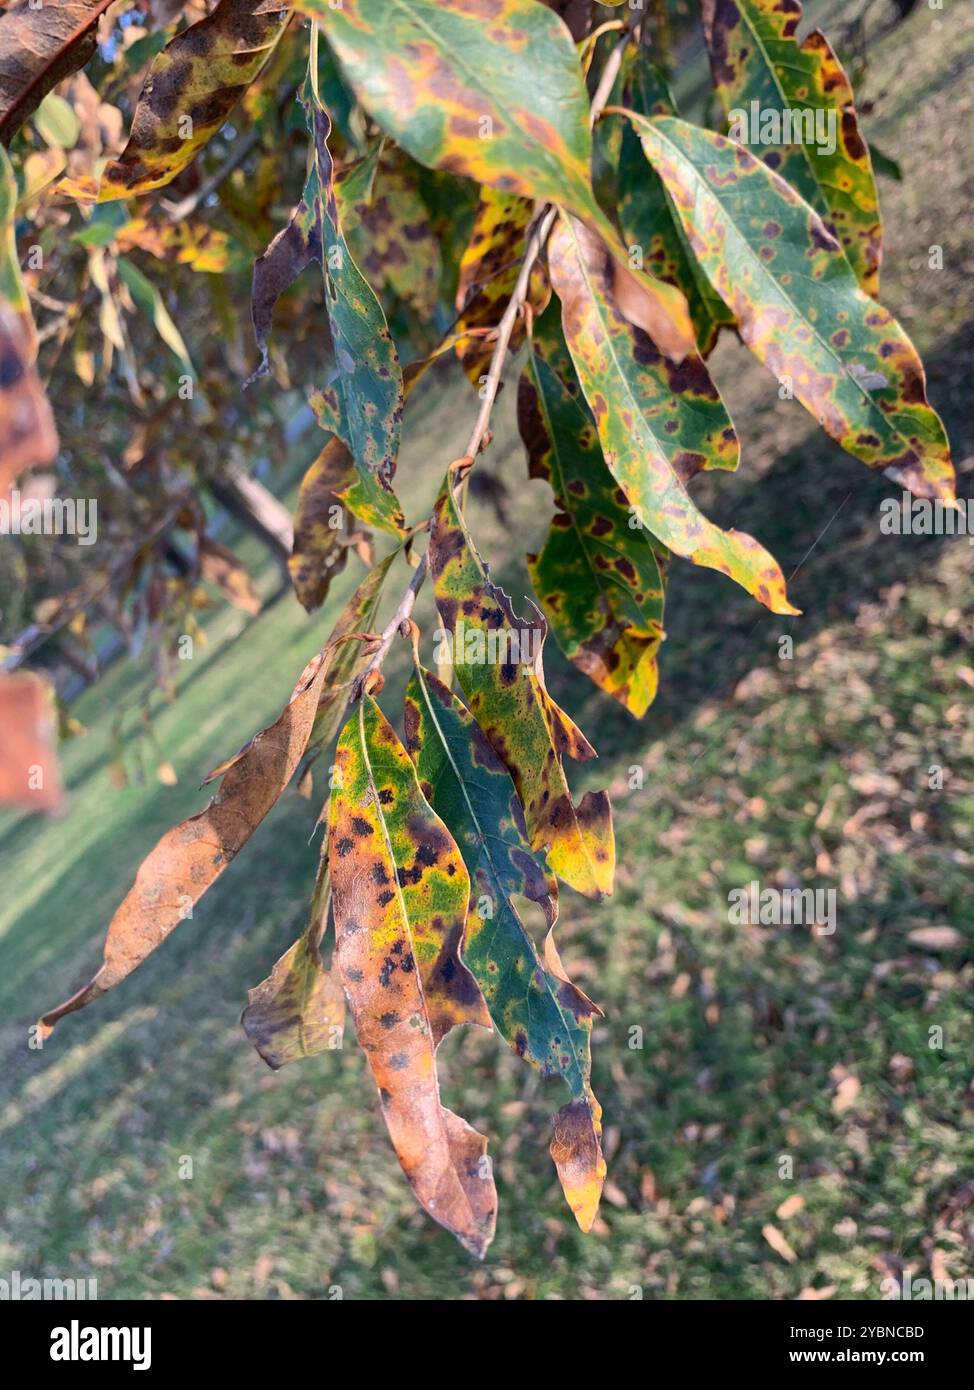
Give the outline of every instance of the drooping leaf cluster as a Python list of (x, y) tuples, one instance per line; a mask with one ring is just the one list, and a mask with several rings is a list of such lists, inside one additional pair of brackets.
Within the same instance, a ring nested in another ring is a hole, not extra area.
[[(800, 39), (798, 0), (701, 0), (716, 95), (724, 112), (806, 107), (833, 122), (836, 142), (771, 146), (683, 120), (656, 57), (662, 34), (638, 9), (531, 0), (219, 0), (129, 44), (101, 35), (105, 101), (78, 85), (104, 5), (13, 7), (0, 21), (0, 215), (1, 487), (54, 460), (59, 446), (76, 449), (74, 417), (51, 410), (42, 382), (30, 303), (51, 295), (43, 273), (21, 268), (32, 236), (70, 238), (98, 324), (96, 349), (74, 320), (56, 332), (89, 390), (122, 378), (134, 407), (156, 403), (145, 437), (163, 461), (151, 477), (172, 483), (174, 372), (199, 383), (190, 406), (207, 431), (249, 402), (266, 409), (274, 388), (304, 388), (323, 440), (299, 491), (290, 568), (297, 599), (314, 612), (353, 552), (369, 568), (278, 719), (211, 775), (222, 783), (205, 811), (169, 831), (149, 854), (109, 927), (103, 965), (88, 986), (42, 1019), (45, 1028), (120, 983), (171, 933), (238, 853), (303, 764), (329, 768), (320, 862), (307, 929), (251, 995), (243, 1026), (272, 1067), (338, 1045), (348, 1005), (399, 1161), (421, 1205), (477, 1256), (490, 1244), (498, 1207), (486, 1139), (440, 1102), (436, 1049), (454, 1025), (493, 1027), (526, 1064), (563, 1085), (550, 1148), (567, 1201), (584, 1231), (595, 1223), (605, 1172), (589, 1042), (598, 1008), (568, 977), (554, 941), (561, 884), (595, 901), (613, 890), (615, 850), (608, 794), (572, 792), (568, 771), (596, 750), (547, 690), (543, 654), (549, 637), (606, 694), (640, 719), (658, 690), (666, 586), (680, 581), (673, 555), (721, 573), (774, 613), (796, 614), (780, 565), (757, 538), (710, 521), (693, 497), (703, 470), (734, 471), (745, 447), (706, 365), (720, 333), (734, 333), (839, 447), (919, 497), (953, 501), (950, 451), (912, 342), (878, 298), (882, 231), (875, 180), (849, 83), (828, 41), (815, 30)], [(553, 510), (546, 540), (527, 561), (536, 601), (516, 603), (496, 583), (468, 523), (467, 490), (489, 470), (489, 416), (507, 354), (525, 348), (516, 408), (529, 476), (549, 484)], [(443, 483), (430, 515), (411, 515), (409, 479), (396, 467), (414, 385), (453, 360), (470, 379), (473, 434), (464, 458), (443, 460)], [(200, 370), (197, 343), (165, 281), (174, 266), (211, 283), (221, 326), (233, 321), (225, 290), (251, 263), (254, 346), (235, 374), (236, 404), (222, 412), (227, 370)], [(451, 663), (434, 675), (411, 606), (421, 583), (429, 582)], [(381, 664), (397, 637), (410, 639), (414, 661), (402, 712), (383, 707)], [(241, 578), (200, 521), (177, 509), (176, 521), (195, 530), (210, 580), (240, 597)], [(138, 311), (173, 360), (160, 371), (133, 366), (129, 317)], [(85, 98), (84, 149), (50, 130)], [(377, 618), (398, 574), (406, 586), (383, 628)], [(100, 109), (129, 111), (126, 135)]]

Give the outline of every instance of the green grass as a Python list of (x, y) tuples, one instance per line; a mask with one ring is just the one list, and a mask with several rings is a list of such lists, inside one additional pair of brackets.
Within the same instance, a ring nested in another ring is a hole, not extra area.
[[(324, 613), (308, 619), (288, 596), (251, 623), (222, 608), (207, 623), (208, 643), (182, 671), (177, 702), (156, 707), (156, 732), (180, 784), (111, 787), (111, 718), (138, 690), (132, 667), (119, 663), (74, 710), (89, 730), (63, 750), (71, 806), (60, 821), (6, 817), (0, 826), (0, 1049), (0, 1271), (98, 1278), (101, 1297), (325, 1297), (338, 1285), (346, 1298), (792, 1298), (809, 1289), (873, 1299), (890, 1269), (968, 1276), (972, 1161), (971, 884), (974, 822), (970, 545), (879, 536), (878, 503), (889, 489), (823, 440), (738, 345), (722, 343), (713, 367), (743, 436), (746, 461), (737, 477), (701, 480), (700, 499), (717, 521), (755, 533), (781, 559), (803, 618), (774, 619), (718, 575), (673, 565), (660, 700), (638, 726), (551, 653), (550, 685), (603, 754), (579, 785), (611, 785), (621, 859), (615, 898), (597, 908), (565, 890), (559, 941), (569, 970), (606, 1011), (594, 1034), (594, 1086), (604, 1106), (609, 1177), (601, 1222), (587, 1239), (576, 1231), (547, 1156), (548, 1116), (563, 1100), (555, 1081), (540, 1086), (496, 1038), (457, 1031), (443, 1045), (444, 1100), (490, 1137), (500, 1199), (497, 1241), (479, 1266), (417, 1210), (384, 1134), (373, 1085), (349, 1030), (345, 1049), (269, 1073), (237, 1024), (247, 994), (302, 928), (313, 881), (321, 778), (310, 803), (289, 792), (195, 913), (133, 977), (85, 1013), (65, 1020), (41, 1052), (27, 1048), (28, 1024), (91, 975), (108, 919), (158, 835), (204, 803), (200, 777), (276, 715), (358, 575), (344, 574)], [(968, 376), (973, 336), (962, 290), (974, 236), (958, 195), (967, 157), (958, 138), (942, 143), (973, 103), (959, 61), (974, 48), (972, 16), (935, 19), (925, 7), (873, 52), (869, 88), (878, 105), (867, 127), (904, 164), (906, 184), (883, 186), (889, 241), (883, 297), (913, 330), (930, 368), (932, 399), (946, 416), (968, 496), (973, 428)], [(538, 542), (549, 508), (543, 487), (527, 483), (512, 420), (515, 374), (509, 371), (490, 460), (509, 487), (510, 527), (477, 504), (471, 524), (503, 583), (519, 598), (527, 590), (522, 555)], [(446, 463), (460, 452), (475, 404), (462, 386), (430, 382), (410, 415), (399, 487), (411, 517), (422, 516)], [(836, 889), (838, 931), (729, 925), (726, 894), (749, 881)], [(952, 925), (968, 944), (936, 953), (909, 940), (912, 930)], [(395, 720), (404, 667), (399, 653), (382, 703)], [(945, 243), (945, 271), (926, 270), (930, 241)], [(762, 1230), (779, 1229), (796, 1258), (774, 1252)], [(928, 789), (930, 765), (947, 769), (943, 792)], [(778, 660), (780, 635), (793, 635), (794, 659)], [(418, 610), (429, 643), (431, 611), (425, 594)]]

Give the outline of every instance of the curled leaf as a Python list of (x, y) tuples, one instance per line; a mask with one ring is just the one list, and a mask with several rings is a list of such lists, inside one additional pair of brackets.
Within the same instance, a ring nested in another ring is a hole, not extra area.
[(307, 746), (326, 673), (326, 657), (320, 653), (305, 669), (285, 710), (274, 724), (262, 731), (225, 769), (222, 787), (203, 811), (167, 831), (140, 866), (134, 884), (113, 917), (106, 937), (103, 965), (90, 982), (67, 1001), (43, 1015), (39, 1023), (45, 1036), (62, 1017), (89, 1004), (126, 978), (168, 937), (225, 869), (277, 801), (290, 780)]
[(334, 185), (334, 166), (327, 142), (332, 126), (313, 88), (306, 93), (305, 107), (311, 138), (311, 165), (301, 202), (288, 223), (253, 266), (252, 315), (261, 361), (255, 377), (267, 370), (267, 345), (276, 301), (310, 263), (321, 267), (329, 337), (335, 361), (335, 382), (315, 391), (310, 399), (321, 425), (344, 442), (354, 461), (356, 509), (367, 509), (371, 523), (397, 536), (403, 532), (404, 518), (392, 486), (398, 452), (403, 401), (403, 378), (398, 356), (379, 302), (356, 266), (341, 230)]

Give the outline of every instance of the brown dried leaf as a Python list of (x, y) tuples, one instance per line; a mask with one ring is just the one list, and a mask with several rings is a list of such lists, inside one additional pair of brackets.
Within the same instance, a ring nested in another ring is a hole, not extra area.
[(776, 1253), (789, 1263), (795, 1263), (798, 1257), (784, 1236), (778, 1228), (769, 1223), (762, 1227), (762, 1235), (766, 1241)]
[(310, 736), (328, 663), (322, 652), (308, 664), (290, 702), (277, 721), (257, 735), (227, 771), (222, 786), (203, 811), (167, 831), (141, 865), (134, 884), (112, 919), (104, 946), (104, 964), (90, 982), (67, 1001), (45, 1014), (39, 1022), (45, 1037), (61, 1017), (87, 1005), (129, 976), (168, 936), (218, 878), (282, 794), (299, 763)]
[(41, 678), (29, 672), (0, 673), (0, 804), (49, 811), (57, 809), (62, 803), (62, 788), (55, 747), (56, 729), (55, 707), (51, 690)]
[(201, 536), (199, 540), (199, 561), (201, 577), (207, 582), (212, 584), (235, 606), (256, 617), (262, 609), (262, 601), (247, 570), (233, 551), (207, 536)]

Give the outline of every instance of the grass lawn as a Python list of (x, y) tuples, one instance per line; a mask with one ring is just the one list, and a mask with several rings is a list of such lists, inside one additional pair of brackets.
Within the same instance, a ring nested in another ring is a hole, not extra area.
[[(70, 810), (58, 821), (6, 816), (0, 823), (0, 1273), (97, 1278), (100, 1297), (326, 1297), (339, 1285), (345, 1298), (878, 1298), (880, 1280), (906, 1266), (918, 1277), (974, 1275), (974, 1033), (969, 1001), (974, 978), (974, 683), (971, 543), (879, 534), (879, 503), (891, 488), (835, 449), (738, 343), (723, 341), (712, 367), (741, 433), (745, 458), (738, 476), (700, 478), (699, 499), (715, 520), (756, 534), (780, 559), (802, 618), (775, 619), (719, 575), (673, 562), (659, 701), (638, 725), (550, 651), (550, 687), (603, 755), (577, 784), (611, 787), (620, 862), (615, 896), (598, 908), (564, 889), (559, 943), (569, 971), (606, 1011), (594, 1035), (594, 1087), (603, 1104), (609, 1174), (601, 1218), (589, 1238), (576, 1231), (547, 1154), (550, 1113), (564, 1101), (555, 1080), (541, 1086), (496, 1037), (457, 1029), (442, 1047), (444, 1101), (490, 1137), (501, 1207), (495, 1244), (479, 1265), (417, 1209), (384, 1133), (373, 1083), (349, 1027), (344, 1049), (270, 1073), (237, 1024), (247, 994), (302, 929), (315, 871), (321, 778), (309, 803), (291, 789), (195, 913), (135, 975), (88, 1011), (64, 1021), (41, 1052), (27, 1048), (27, 1025), (92, 974), (107, 922), (158, 835), (205, 803), (200, 778), (278, 713), (361, 572), (343, 574), (323, 612), (309, 619), (289, 594), (253, 621), (222, 607), (207, 622), (208, 643), (183, 669), (176, 703), (156, 705), (155, 732), (180, 781), (112, 787), (112, 718), (135, 699), (134, 669), (120, 662), (74, 708), (88, 732), (64, 746)], [(887, 236), (883, 298), (914, 336), (929, 367), (930, 394), (951, 432), (964, 497), (974, 492), (969, 271), (974, 249), (969, 180), (974, 12), (950, 1), (942, 13), (923, 6), (870, 52), (867, 133), (904, 165), (904, 184), (882, 183)], [(509, 370), (489, 462), (508, 486), (508, 523), (475, 503), (471, 524), (500, 581), (519, 599), (528, 590), (522, 556), (540, 542), (551, 506), (544, 486), (528, 482), (513, 423), (515, 371)], [(460, 452), (477, 404), (464, 384), (429, 381), (411, 408), (398, 485), (410, 519), (423, 515), (447, 463)], [(750, 882), (836, 890), (837, 931), (729, 924), (727, 893)], [(398, 652), (382, 704), (396, 723), (405, 662)], [(425, 593), (417, 610), (431, 653), (432, 609)], [(927, 268), (932, 243), (944, 245), (944, 270)], [(930, 790), (932, 766), (943, 767), (943, 790)]]

